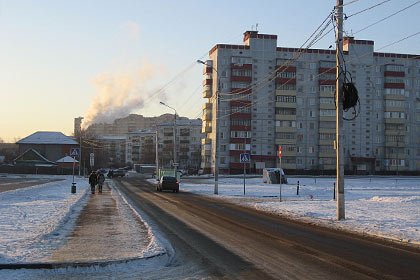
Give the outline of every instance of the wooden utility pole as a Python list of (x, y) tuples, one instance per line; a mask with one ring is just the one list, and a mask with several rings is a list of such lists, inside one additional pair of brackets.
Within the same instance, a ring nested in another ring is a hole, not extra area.
[(344, 150), (343, 143), (344, 145), (343, 128), (343, 82), (345, 73), (342, 72), (343, 66), (343, 33), (343, 0), (336, 0), (336, 15), (335, 17), (337, 29), (336, 44), (336, 111), (336, 182), (337, 204), (337, 219), (341, 220), (345, 219), (345, 211), (344, 188)]

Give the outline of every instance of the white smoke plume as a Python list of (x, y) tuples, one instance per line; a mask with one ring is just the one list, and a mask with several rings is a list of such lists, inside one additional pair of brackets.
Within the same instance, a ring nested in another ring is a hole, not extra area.
[[(89, 108), (85, 114), (83, 125), (84, 129), (94, 123), (112, 123), (115, 119), (125, 117), (134, 111), (143, 108), (145, 99), (154, 91), (147, 90), (146, 83), (147, 81), (151, 81), (154, 75), (155, 67), (150, 65), (146, 65), (133, 73), (112, 74), (104, 73), (99, 75), (94, 79), (93, 83), (96, 89), (96, 94)], [(164, 93), (160, 93), (159, 97), (164, 99)]]

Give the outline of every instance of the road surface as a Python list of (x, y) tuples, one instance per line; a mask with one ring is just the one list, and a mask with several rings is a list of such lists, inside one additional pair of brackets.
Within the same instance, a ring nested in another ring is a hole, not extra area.
[(128, 197), (132, 204), (144, 211), (156, 224), (171, 243), (175, 251), (173, 259), (167, 266), (195, 266), (202, 270), (201, 274), (211, 278), (242, 279), (416, 279), (420, 279), (420, 250), (377, 239), (357, 236), (352, 234), (296, 222), (272, 215), (207, 197), (184, 192), (176, 193), (167, 192), (157, 193), (153, 185), (143, 179), (134, 176), (115, 180), (117, 187)]

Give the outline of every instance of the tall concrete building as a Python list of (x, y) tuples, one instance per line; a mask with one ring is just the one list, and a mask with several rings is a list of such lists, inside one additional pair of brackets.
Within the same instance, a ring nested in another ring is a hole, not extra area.
[[(280, 166), (277, 154), (278, 146), (282, 147), (282, 167), (291, 172), (300, 172), (333, 173), (336, 167), (334, 144), (335, 136), (335, 87), (336, 75), (335, 50), (277, 47), (277, 35), (260, 34), (256, 31), (246, 31), (243, 45), (218, 44), (211, 49), (203, 73), (203, 98), (207, 99), (203, 107), (203, 119), (202, 130), (205, 136), (202, 142), (202, 168), (207, 172), (214, 172), (216, 143), (215, 126), (218, 117), (219, 140), (217, 144), (219, 157), (219, 172), (224, 173), (239, 173), (244, 171), (239, 159), (239, 153), (251, 153), (251, 163), (246, 167), (252, 172), (260, 172), (263, 168)], [(368, 174), (392, 172), (417, 172), (420, 168), (420, 57), (416, 55), (374, 52), (374, 42), (369, 40), (357, 40), (348, 36), (344, 41), (344, 58), (347, 72), (346, 77), (354, 83), (358, 91), (360, 104), (344, 113), (344, 140), (345, 168), (347, 172)], [(219, 87), (219, 107), (216, 113), (216, 92)]]

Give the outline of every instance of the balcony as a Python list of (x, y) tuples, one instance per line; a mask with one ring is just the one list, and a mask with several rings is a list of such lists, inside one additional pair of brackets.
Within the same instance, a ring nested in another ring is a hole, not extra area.
[(276, 120), (281, 120), (292, 121), (296, 121), (296, 115), (282, 115), (276, 114), (275, 117)]
[(252, 70), (252, 64), (245, 64), (235, 63), (231, 63), (231, 69), (237, 69), (248, 70)]
[(208, 85), (205, 85), (203, 88), (203, 92), (202, 97), (205, 98), (211, 98), (212, 96), (212, 87)]
[(275, 106), (275, 107), (280, 108), (297, 108), (297, 104), (296, 102), (292, 103), (294, 102), (280, 102), (276, 101)]
[(297, 94), (296, 88), (295, 90), (286, 90), (276, 89), (276, 95), (287, 96), (296, 96)]
[(210, 138), (205, 138), (201, 139), (201, 145), (203, 146), (207, 144), (211, 144), (212, 139)]
[(397, 89), (405, 89), (405, 84), (403, 83), (390, 83), (385, 82), (384, 84), (384, 88)]
[(297, 128), (295, 127), (280, 127), (276, 126), (275, 128), (275, 132), (296, 132), (297, 130)]
[(275, 80), (276, 84), (287, 85), (293, 85), (291, 84), (296, 85), (296, 78), (287, 78), (277, 77)]
[(212, 128), (211, 125), (203, 125), (202, 129), (202, 133), (210, 133), (212, 132)]
[(252, 77), (250, 76), (231, 76), (231, 81), (234, 82), (242, 82), (251, 83), (252, 81)]
[(393, 71), (385, 71), (384, 74), (385, 77), (405, 77), (405, 72)]
[(319, 67), (318, 69), (318, 73), (321, 74), (336, 74), (336, 68), (334, 67)]
[(213, 79), (212, 79), (206, 78), (208, 79), (204, 79), (203, 82), (203, 86), (211, 86), (213, 82)]

